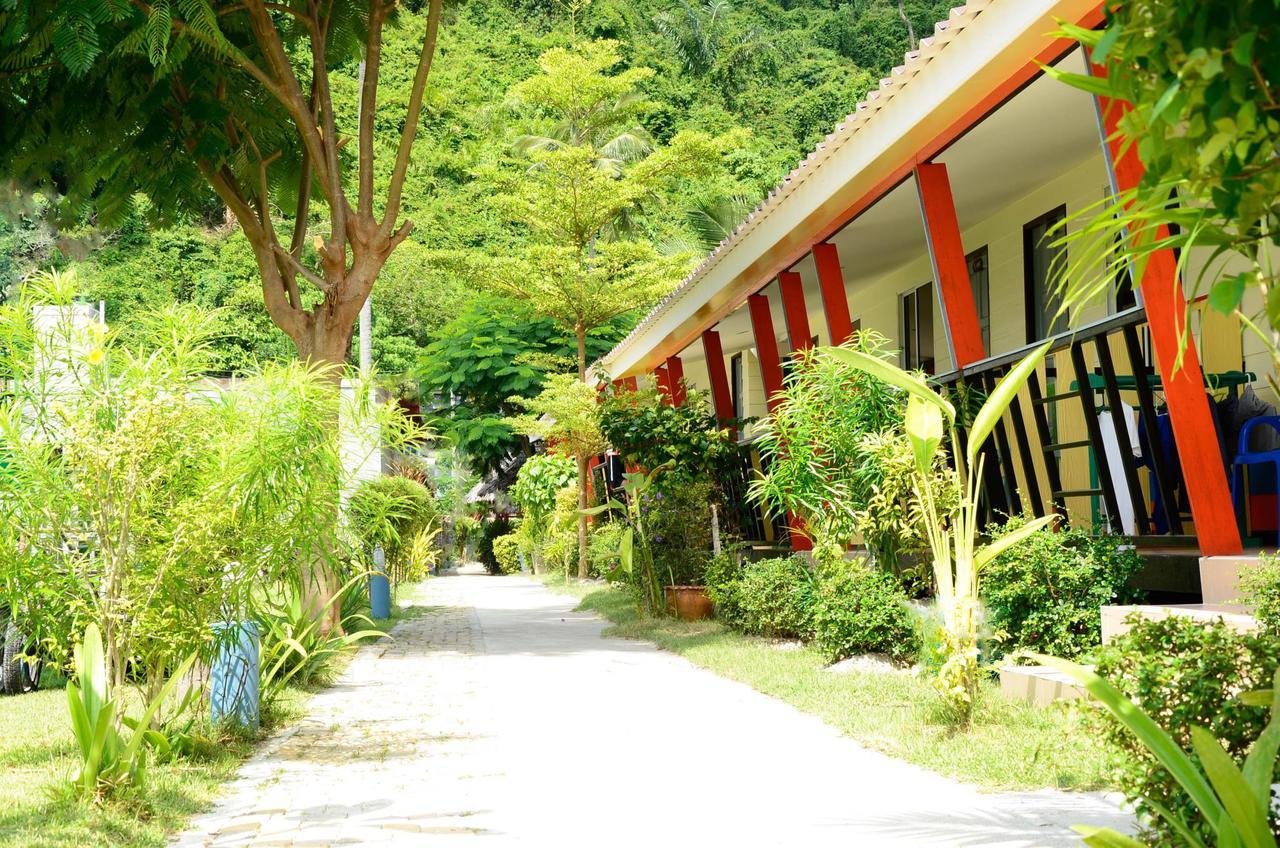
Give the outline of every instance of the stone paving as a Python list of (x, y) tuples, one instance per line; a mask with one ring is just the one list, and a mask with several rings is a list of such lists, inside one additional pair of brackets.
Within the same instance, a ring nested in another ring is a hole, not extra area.
[(399, 624), (392, 640), (364, 647), (334, 687), (314, 696), (307, 720), (271, 740), (245, 767), (220, 804), (174, 841), (176, 846), (449, 846), (479, 841), (485, 845), (586, 846), (1029, 846), (1079, 845), (1067, 825), (1085, 822), (1126, 828), (1130, 820), (1102, 795), (1052, 792), (985, 793), (863, 748), (813, 717), (643, 643), (601, 638), (603, 621), (572, 610), (574, 602), (523, 578), (463, 574), (434, 580), (428, 586), (426, 615)]

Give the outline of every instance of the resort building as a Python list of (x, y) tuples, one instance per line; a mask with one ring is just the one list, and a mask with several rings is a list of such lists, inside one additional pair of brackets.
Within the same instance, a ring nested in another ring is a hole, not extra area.
[[(1178, 550), (1194, 572), (1195, 557), (1239, 554), (1246, 545), (1272, 541), (1277, 521), (1274, 474), (1255, 469), (1232, 485), (1241, 418), (1275, 400), (1266, 386), (1272, 360), (1258, 341), (1234, 319), (1207, 308), (1206, 285), (1179, 282), (1177, 258), (1171, 253), (1153, 258), (1133, 288), (1089, 305), (1068, 322), (1049, 282), (1054, 237), (1045, 237), (1065, 217), (1070, 225), (1115, 190), (1135, 185), (1143, 172), (1135, 153), (1107, 140), (1123, 105), (1101, 101), (1044, 73), (1048, 64), (1079, 73), (1089, 72), (1085, 52), (1072, 40), (1054, 36), (1061, 21), (1096, 27), (1103, 15), (1096, 0), (977, 0), (954, 10), (598, 367), (612, 379), (655, 380), (680, 402), (680, 382), (710, 392), (717, 414), (724, 418), (764, 417), (794, 350), (839, 342), (874, 328), (900, 349), (900, 365), (983, 392), (1035, 345), (1052, 339), (1052, 353), (989, 443), (985, 493), (997, 513), (1057, 511), (1074, 524), (1131, 536), (1150, 552)], [(786, 541), (783, 529), (761, 521), (760, 541)], [(1204, 257), (1188, 256), (1181, 277), (1198, 280)]]

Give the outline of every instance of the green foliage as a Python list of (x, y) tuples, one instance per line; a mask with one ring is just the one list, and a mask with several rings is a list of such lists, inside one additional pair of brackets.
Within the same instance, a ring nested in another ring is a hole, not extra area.
[(518, 472), (516, 482), (510, 491), (511, 501), (521, 509), (523, 520), (522, 527), (527, 528), (533, 540), (540, 542), (549, 528), (549, 521), (556, 504), (556, 494), (565, 487), (572, 486), (576, 479), (576, 469), (572, 461), (564, 457), (551, 454), (539, 454), (529, 458)]
[(588, 544), (588, 557), (592, 576), (601, 577), (616, 571), (622, 537), (626, 527), (625, 522), (619, 521), (597, 521), (592, 524)]
[(476, 551), (477, 559), (485, 566), (487, 571), (492, 574), (503, 573), (503, 567), (497, 551), (496, 543), (499, 538), (507, 538), (512, 529), (508, 518), (500, 516), (484, 522), (482, 527), (480, 537), (476, 545)]
[(620, 513), (625, 525), (619, 536), (616, 552), (617, 568), (612, 571), (627, 580), (637, 601), (637, 609), (650, 616), (662, 616), (668, 612), (662, 587), (663, 580), (656, 567), (654, 553), (654, 537), (650, 527), (650, 509), (646, 506), (655, 492), (657, 481), (666, 468), (661, 466), (648, 471), (624, 473), (623, 488), (624, 502), (612, 498), (601, 505), (578, 511), (582, 516), (595, 517), (610, 513)]
[(519, 555), (521, 551), (521, 542), (519, 536), (515, 533), (509, 533), (495, 538), (492, 544), (492, 551), (500, 573), (507, 574), (520, 573), (520, 564)]
[[(1002, 652), (1032, 651), (1072, 659), (1083, 657), (1101, 644), (1101, 606), (1139, 602), (1143, 593), (1127, 588), (1127, 582), (1141, 567), (1141, 559), (1136, 551), (1113, 536), (1094, 536), (1083, 530), (1071, 529), (1060, 532), (1038, 531), (991, 561), (982, 574), (981, 595), (987, 614), (987, 625), (996, 632)], [(1026, 524), (1025, 518), (1014, 518), (1003, 526), (988, 527), (988, 534), (995, 539)]]
[[(6, 456), (4, 498), (0, 500), (0, 586), (24, 627), (54, 661), (65, 664), (73, 642), (91, 622), (103, 633), (112, 685), (122, 685), (127, 667), (152, 697), (167, 671), (192, 652), (207, 656), (212, 623), (244, 615), (258, 586), (284, 580), (309, 582), (338, 567), (332, 529), (345, 474), (334, 421), (377, 425), (386, 444), (396, 445), (421, 433), (390, 405), (370, 405), (362, 388), (344, 402), (325, 370), (296, 364), (269, 366), (226, 392), (211, 392), (201, 376), (210, 359), (210, 316), (191, 308), (171, 307), (147, 318), (135, 348), (71, 307), (75, 289), (70, 274), (30, 279), (19, 301), (0, 307), (0, 358), (4, 369), (19, 376), (12, 395), (0, 401), (0, 451)], [(36, 307), (49, 320), (39, 332), (31, 321)]]
[[(127, 719), (109, 679), (101, 634), (96, 624), (90, 624), (75, 651), (74, 663), (75, 681), (67, 684), (67, 700), (74, 735), (80, 749), (81, 765), (70, 781), (80, 797), (93, 799), (109, 793), (127, 784), (140, 789), (144, 785), (149, 746), (167, 750), (170, 742), (150, 725), (162, 703), (169, 698), (178, 682), (188, 673), (196, 658), (193, 654), (178, 667), (137, 720)], [(122, 723), (131, 727), (127, 742), (121, 731)]]
[(653, 489), (640, 497), (640, 509), (645, 512), (647, 529), (651, 544), (655, 570), (665, 585), (703, 585), (706, 561), (711, 557), (711, 505), (714, 490), (707, 482), (684, 482), (664, 475)]
[[(506, 418), (520, 411), (513, 398), (533, 398), (541, 389), (548, 370), (544, 360), (558, 358), (567, 362), (576, 353), (574, 341), (552, 319), (533, 316), (521, 304), (490, 297), (480, 297), (463, 307), (457, 317), (448, 322), (420, 356), (416, 373), (425, 393), (452, 398), (454, 402), (442, 413), (440, 428), (466, 456), (477, 471), (492, 471), (521, 444)], [(587, 355), (593, 359), (606, 353), (625, 332), (626, 322), (622, 318), (586, 335)]]
[(728, 624), (742, 619), (742, 610), (737, 602), (736, 587), (742, 575), (743, 568), (740, 552), (733, 548), (723, 548), (720, 553), (713, 556), (708, 560), (704, 572), (704, 582), (707, 595), (713, 601), (716, 618)]
[(596, 390), (571, 374), (552, 374), (546, 378), (541, 392), (533, 398), (518, 399), (517, 403), (525, 413), (510, 420), (512, 426), (518, 433), (543, 442), (551, 452), (575, 458), (581, 463), (604, 450), (607, 445), (601, 432), (597, 408)]
[(812, 615), (813, 640), (828, 659), (833, 661), (868, 652), (882, 652), (899, 659), (912, 657), (916, 654), (914, 618), (908, 607), (905, 593), (892, 575), (863, 562), (842, 560), (822, 569), (819, 574)]
[(1280, 558), (1273, 554), (1262, 553), (1256, 566), (1241, 570), (1239, 580), (1241, 599), (1254, 607), (1254, 615), (1261, 626), (1270, 633), (1280, 634)]
[[(1129, 632), (1098, 652), (1096, 672), (1151, 718), (1177, 747), (1189, 752), (1190, 763), (1199, 771), (1207, 766), (1195, 730), (1202, 727), (1237, 766), (1267, 725), (1267, 710), (1238, 698), (1238, 693), (1270, 687), (1280, 661), (1280, 642), (1272, 635), (1242, 635), (1225, 624), (1170, 617), (1161, 621), (1137, 621)], [(1179, 847), (1190, 843), (1163, 811), (1178, 817), (1207, 845), (1229, 844), (1215, 839), (1211, 809), (1189, 795), (1186, 788), (1144, 741), (1102, 711), (1105, 705), (1088, 715), (1091, 733), (1104, 741), (1111, 755), (1116, 782), (1148, 827), (1150, 844)], [(1268, 762), (1265, 777), (1267, 787), (1273, 782), (1274, 762)]]
[[(301, 587), (295, 582), (285, 581), (260, 591), (252, 604), (252, 618), (260, 637), (259, 675), (261, 704), (268, 709), (278, 700), (289, 684), (313, 685), (331, 680), (334, 661), (348, 648), (366, 639), (383, 637), (382, 632), (374, 629), (356, 630), (359, 625), (372, 626), (372, 621), (362, 613), (343, 617), (340, 629), (324, 629), (325, 616), (317, 614), (305, 598)], [(345, 597), (366, 580), (366, 574), (358, 573), (325, 602), (327, 606), (342, 605)]]
[(665, 403), (655, 388), (636, 391), (609, 387), (599, 408), (600, 428), (606, 440), (629, 463), (647, 468), (667, 466), (664, 488), (670, 489), (685, 481), (717, 481), (738, 463), (739, 448), (712, 412), (705, 392), (689, 391), (684, 403), (678, 406)]
[[(1071, 260), (1060, 267), (1061, 282), (1073, 307), (1126, 282), (1131, 260), (1136, 280), (1152, 251), (1171, 248), (1187, 253), (1199, 245), (1212, 255), (1192, 289), (1207, 292), (1211, 306), (1228, 314), (1241, 307), (1246, 287), (1260, 288), (1265, 300), (1265, 320), (1280, 328), (1280, 308), (1274, 250), (1280, 243), (1280, 169), (1276, 165), (1276, 137), (1280, 134), (1276, 82), (1280, 77), (1280, 21), (1273, 0), (1194, 2), (1190, 0), (1125, 0), (1108, 4), (1105, 28), (1095, 31), (1063, 26), (1065, 33), (1093, 49), (1093, 61), (1107, 67), (1103, 76), (1083, 76), (1050, 69), (1051, 74), (1082, 90), (1133, 104), (1119, 120), (1118, 131), (1125, 146), (1133, 145), (1145, 171), (1138, 187), (1081, 213), (1097, 217), (1084, 226), (1074, 220), (1063, 227), (1063, 242), (1076, 242)], [(1243, 256), (1250, 262), (1244, 271), (1226, 264)], [(1260, 335), (1277, 355), (1268, 333)]]
[(360, 482), (348, 500), (347, 517), (365, 561), (370, 563), (373, 549), (379, 546), (383, 548), (389, 573), (394, 583), (407, 579), (420, 579), (420, 575), (408, 573), (415, 540), (422, 534), (438, 528), (439, 518), (438, 509), (431, 491), (420, 482), (398, 475), (388, 475)]
[[(751, 483), (750, 497), (780, 515), (795, 514), (817, 541), (848, 545), (860, 531), (877, 560), (894, 566), (900, 549), (919, 544), (920, 530), (912, 524), (910, 512), (899, 508), (891, 521), (867, 509), (878, 495), (892, 509), (906, 502), (907, 489), (900, 473), (888, 481), (886, 472), (895, 467), (877, 462), (885, 437), (902, 436), (906, 394), (873, 374), (857, 369), (819, 348), (798, 351), (775, 413), (763, 425), (763, 433), (757, 443), (768, 472)], [(867, 329), (843, 347), (885, 361), (893, 354), (886, 337)], [(895, 499), (882, 498), (888, 488), (892, 488)], [(908, 470), (908, 483), (914, 483), (913, 467)]]
[(817, 590), (817, 579), (808, 562), (800, 555), (765, 559), (748, 563), (742, 567), (734, 580), (726, 582), (721, 571), (716, 577), (711, 596), (716, 603), (717, 616), (733, 627), (749, 634), (786, 638), (809, 638), (813, 631), (814, 602)]
[[(967, 438), (961, 451), (955, 407), (917, 374), (908, 373), (870, 352), (843, 347), (822, 349), (834, 358), (862, 372), (886, 382), (908, 395), (904, 428), (912, 448), (916, 476), (915, 499), (932, 558), (936, 604), (943, 620), (943, 662), (934, 680), (947, 710), (963, 724), (971, 716), (978, 685), (979, 575), (993, 559), (1056, 519), (1056, 515), (1036, 518), (983, 547), (977, 545), (983, 463), (981, 448), (1048, 350), (1047, 343), (1028, 354), (1003, 377), (967, 424)], [(949, 442), (960, 494), (956, 500), (940, 496), (934, 483), (944, 437)]]

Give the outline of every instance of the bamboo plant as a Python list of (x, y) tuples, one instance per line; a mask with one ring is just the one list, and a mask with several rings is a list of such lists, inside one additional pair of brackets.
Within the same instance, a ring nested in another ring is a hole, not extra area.
[[(837, 347), (825, 349), (832, 356), (907, 393), (908, 399), (905, 427), (913, 449), (915, 468), (914, 500), (920, 510), (931, 555), (936, 598), (943, 624), (943, 663), (935, 683), (944, 700), (961, 721), (967, 722), (975, 703), (980, 671), (978, 662), (979, 580), (982, 568), (997, 556), (1055, 520), (1054, 515), (1037, 518), (1002, 538), (980, 548), (978, 542), (983, 470), (982, 447), (1024, 384), (1048, 353), (1048, 343), (1034, 350), (1003, 377), (969, 424), (967, 441), (961, 443), (954, 404), (928, 384), (921, 375), (907, 372), (880, 358), (860, 351)], [(936, 456), (946, 438), (955, 467), (960, 494), (956, 507), (949, 509), (939, 504), (931, 482)]]

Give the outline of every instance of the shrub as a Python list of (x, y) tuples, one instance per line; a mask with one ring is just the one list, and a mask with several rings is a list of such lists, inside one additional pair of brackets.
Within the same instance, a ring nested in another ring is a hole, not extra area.
[[(1139, 555), (1111, 536), (1093, 537), (1081, 530), (1045, 531), (1038, 531), (992, 561), (982, 573), (981, 593), (987, 611), (989, 627), (996, 633), (999, 646), (1007, 652), (1026, 650), (1074, 659), (1095, 649), (1101, 642), (1100, 607), (1115, 603), (1130, 603), (1140, 600), (1141, 593), (1127, 587), (1127, 581), (1142, 566)], [(1025, 524), (1025, 519), (1014, 518), (1002, 527), (989, 528), (993, 536), (1001, 536)]]
[(1264, 629), (1270, 632), (1280, 633), (1280, 558), (1274, 555), (1262, 554), (1258, 566), (1241, 571), (1239, 583), (1242, 601), (1255, 606), (1255, 616)]
[(520, 539), (514, 532), (494, 538), (492, 545), (492, 551), (500, 573), (509, 574), (518, 573), (520, 569), (519, 553), (520, 549)]
[(663, 477), (654, 492), (642, 496), (642, 509), (647, 510), (647, 526), (653, 551), (654, 565), (659, 579), (666, 585), (703, 585), (705, 578), (706, 563), (711, 556), (711, 509), (712, 488), (709, 483), (680, 481), (676, 478)]
[[(1129, 632), (1099, 651), (1096, 671), (1153, 718), (1200, 765), (1191, 743), (1190, 727), (1204, 726), (1239, 764), (1268, 721), (1268, 709), (1246, 705), (1237, 696), (1240, 692), (1269, 688), (1280, 657), (1280, 640), (1271, 635), (1242, 635), (1221, 622), (1200, 622), (1172, 616), (1160, 621), (1140, 621)], [(1106, 743), (1112, 757), (1116, 782), (1150, 830), (1151, 843), (1162, 847), (1185, 844), (1156, 813), (1156, 803), (1183, 817), (1207, 844), (1215, 844), (1208, 828), (1181, 787), (1129, 730), (1116, 722), (1097, 705), (1089, 705), (1085, 716), (1092, 732)]]
[(815, 592), (815, 577), (806, 559), (797, 556), (761, 560), (747, 565), (742, 569), (741, 578), (731, 587), (732, 601), (728, 606), (733, 612), (729, 624), (748, 633), (774, 637), (807, 638), (811, 635)]
[(619, 564), (619, 553), (622, 535), (626, 527), (625, 522), (619, 521), (602, 522), (598, 519), (591, 529), (588, 545), (588, 557), (590, 570), (593, 576), (602, 577), (611, 575), (617, 572)]
[(741, 619), (742, 611), (737, 602), (736, 590), (742, 575), (743, 568), (739, 552), (735, 550), (724, 550), (719, 554), (715, 555), (708, 560), (704, 573), (704, 581), (707, 594), (714, 604), (715, 616), (730, 625)]
[(912, 657), (916, 649), (913, 617), (907, 605), (907, 597), (895, 577), (863, 562), (841, 561), (825, 568), (819, 576), (812, 613), (812, 627), (815, 642), (829, 660), (833, 661), (876, 650), (898, 658)]
[(434, 496), (426, 486), (410, 478), (399, 476), (382, 476), (360, 483), (349, 499), (347, 513), (351, 528), (366, 557), (379, 545), (383, 547), (389, 572), (396, 582), (408, 578), (409, 556), (420, 533), (427, 531), (439, 520)]
[(511, 532), (510, 520), (503, 516), (499, 516), (483, 524), (476, 546), (477, 558), (490, 574), (502, 574), (502, 569), (495, 555), (494, 543), (497, 538), (505, 536)]

